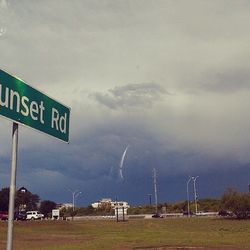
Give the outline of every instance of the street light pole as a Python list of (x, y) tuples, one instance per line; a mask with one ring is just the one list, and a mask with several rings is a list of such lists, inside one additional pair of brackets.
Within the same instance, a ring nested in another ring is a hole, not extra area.
[(197, 196), (196, 183), (196, 179), (200, 176), (195, 176), (197, 177), (192, 177), (193, 181), (194, 189), (195, 207), (196, 215), (198, 211), (197, 204)]
[(151, 203), (152, 198), (151, 200), (152, 194), (148, 194), (149, 198), (149, 204), (151, 207), (152, 201)]
[(75, 200), (77, 197), (78, 196), (83, 192), (77, 190), (73, 191), (71, 189), (67, 189), (72, 193), (72, 203), (73, 201), (72, 208), (74, 212), (75, 206)]
[[(76, 202), (75, 201), (78, 196), (83, 192), (80, 191), (76, 193), (75, 194), (74, 205), (74, 207)], [(74, 211), (74, 210), (73, 209), (73, 211)]]
[(190, 215), (190, 206), (189, 191), (189, 183), (192, 179), (192, 177), (189, 177), (188, 181), (187, 182), (187, 201), (188, 205), (187, 203), (188, 207), (188, 218)]

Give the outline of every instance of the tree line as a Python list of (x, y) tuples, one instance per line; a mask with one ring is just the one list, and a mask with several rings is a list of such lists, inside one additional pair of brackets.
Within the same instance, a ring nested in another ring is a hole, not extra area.
[[(240, 192), (234, 188), (227, 188), (220, 199), (211, 199), (213, 198), (200, 199), (198, 202), (198, 210), (204, 212), (217, 212), (221, 215), (234, 217), (240, 219), (245, 219), (250, 218), (250, 192)], [(162, 203), (158, 204), (157, 209), (159, 212), (166, 213), (183, 213), (187, 214), (188, 208), (188, 204), (187, 200), (183, 201), (180, 201), (172, 203)], [(130, 208), (129, 211), (130, 214), (142, 214), (153, 213), (156, 211), (156, 207), (151, 205), (145, 206), (135, 206)], [(190, 201), (190, 210), (191, 214), (195, 212), (195, 203)]]
[[(250, 193), (240, 192), (234, 188), (228, 188), (223, 194), (221, 198), (217, 199), (210, 198), (202, 199), (198, 200), (198, 210), (205, 212), (219, 212), (220, 215), (224, 216), (228, 216), (240, 219), (250, 218)], [(114, 209), (111, 208), (111, 206), (102, 206), (96, 209), (95, 209), (90, 205), (87, 207), (76, 208), (74, 211), (70, 208), (62, 211), (65, 216), (72, 216), (76, 215), (80, 216), (87, 215), (114, 215)], [(159, 203), (157, 209), (158, 213), (183, 213), (187, 214), (188, 206), (187, 200), (183, 200), (185, 201), (181, 201), (170, 203)], [(152, 214), (156, 212), (156, 208), (154, 204), (149, 205), (143, 205), (131, 206), (128, 210), (128, 214), (132, 214), (136, 215), (143, 214)], [(195, 213), (195, 203), (191, 201), (189, 205), (191, 213)]]
[[(229, 215), (241, 219), (250, 218), (250, 193), (240, 192), (234, 188), (228, 188), (224, 193), (220, 199), (216, 199), (208, 198), (198, 200), (198, 210), (205, 212), (216, 212), (220, 211), (222, 215)], [(33, 194), (29, 191), (25, 192), (18, 190), (15, 197), (15, 210), (18, 211), (25, 207), (25, 211), (32, 210), (38, 210), (47, 217), (50, 216), (51, 211), (56, 208), (56, 203), (52, 201), (46, 200), (40, 202), (40, 198), (37, 194)], [(106, 206), (95, 209), (90, 205), (89, 206), (72, 209), (73, 208), (65, 208), (61, 210), (61, 216), (102, 215), (114, 215), (114, 210), (110, 206)], [(185, 213), (188, 209), (188, 202), (185, 200), (172, 203), (167, 203), (167, 202), (158, 204), (157, 210), (162, 213)], [(154, 205), (144, 205), (140, 206), (133, 206), (128, 209), (128, 214), (151, 214), (156, 212), (156, 209)], [(8, 211), (9, 197), (9, 188), (3, 188), (0, 192), (0, 211)], [(194, 202), (190, 202), (190, 210), (193, 214), (195, 211), (195, 206)]]
[[(15, 212), (22, 211), (20, 210), (31, 211), (38, 210), (42, 213), (43, 213), (45, 217), (49, 216), (52, 210), (56, 208), (56, 203), (52, 201), (48, 200), (41, 201), (40, 197), (36, 194), (34, 194), (27, 190), (24, 191), (26, 192), (22, 192), (22, 190), (17, 190), (15, 196)], [(0, 190), (0, 211), (8, 211), (9, 203), (9, 189), (10, 188), (6, 187)]]

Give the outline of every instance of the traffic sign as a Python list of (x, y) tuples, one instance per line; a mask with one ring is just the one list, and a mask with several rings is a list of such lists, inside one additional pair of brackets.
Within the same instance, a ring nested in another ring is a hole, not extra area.
[(50, 135), (66, 142), (69, 142), (69, 128), (70, 112), (70, 108), (58, 102), (41, 92), (30, 86), (26, 83), (18, 78), (13, 76), (6, 72), (0, 69), (0, 115), (8, 118), (16, 122), (27, 126)]

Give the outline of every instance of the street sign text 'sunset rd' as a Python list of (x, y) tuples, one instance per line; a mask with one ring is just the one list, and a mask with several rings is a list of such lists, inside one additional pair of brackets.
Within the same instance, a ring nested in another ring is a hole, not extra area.
[(12, 76), (5, 72), (0, 70), (0, 114), (15, 121), (33, 128), (58, 138), (64, 141), (68, 142), (69, 138), (69, 127), (70, 109), (61, 104), (40, 92), (36, 90), (22, 81)]
[[(29, 115), (31, 119), (35, 121), (39, 121), (40, 123), (44, 124), (44, 115), (45, 109), (43, 101), (42, 100), (39, 104), (35, 101), (30, 101), (28, 97), (26, 96), (20, 96), (18, 92), (13, 91), (6, 87), (5, 89), (5, 93), (3, 96), (3, 88), (1, 82), (0, 85), (0, 105), (1, 107), (5, 107), (10, 109), (17, 113), (21, 113), (22, 115), (28, 117)], [(66, 132), (66, 127), (67, 113), (66, 113), (62, 116), (61, 117), (57, 109), (53, 108), (52, 107), (51, 115), (52, 113), (51, 122), (51, 128), (54, 128), (65, 134)]]

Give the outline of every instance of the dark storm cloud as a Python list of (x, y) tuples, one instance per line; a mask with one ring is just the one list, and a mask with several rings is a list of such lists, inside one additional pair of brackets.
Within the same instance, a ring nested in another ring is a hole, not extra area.
[(164, 95), (169, 94), (163, 87), (157, 84), (153, 83), (142, 83), (140, 84), (130, 84), (123, 86), (116, 87), (108, 91), (108, 93), (102, 93), (98, 92), (93, 94), (92, 96), (96, 101), (105, 106), (109, 108), (114, 109), (125, 107), (150, 107), (156, 102), (160, 100)]
[[(156, 168), (158, 173), (160, 200), (185, 198), (186, 179), (187, 175), (200, 175), (201, 181), (204, 185), (203, 194), (210, 192), (211, 196), (219, 195), (224, 188), (235, 180), (236, 185), (246, 185), (247, 173), (243, 168), (249, 168), (250, 157), (249, 108), (249, 48), (250, 34), (247, 30), (250, 16), (249, 11), (249, 1), (243, 0), (200, 1), (130, 0), (56, 0), (33, 1), (2, 0), (3, 6), (7, 3), (7, 11), (0, 11), (0, 33), (1, 67), (19, 76), (72, 108), (71, 125), (71, 141), (69, 145), (64, 145), (24, 129), (20, 133), (20, 149), (18, 157), (18, 185), (24, 186), (46, 199), (70, 202), (71, 196), (66, 187), (83, 191), (83, 201), (89, 203), (103, 197), (122, 198), (137, 202), (145, 202), (146, 194), (152, 192), (152, 168)], [(11, 130), (1, 123), (0, 172), (0, 185), (8, 185), (9, 178), (10, 140)], [(122, 153), (128, 143), (130, 146), (124, 164), (124, 182), (117, 182), (117, 173)], [(225, 180), (221, 186), (219, 178)]]

